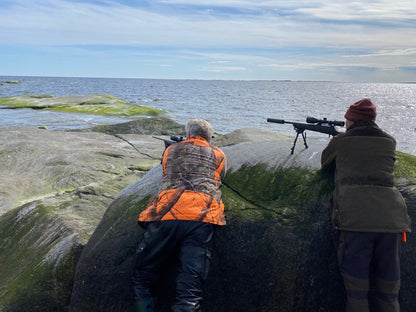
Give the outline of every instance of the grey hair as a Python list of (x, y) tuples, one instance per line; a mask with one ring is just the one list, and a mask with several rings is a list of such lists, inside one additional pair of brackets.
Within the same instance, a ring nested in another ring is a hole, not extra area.
[(205, 138), (209, 143), (211, 139), (213, 134), (213, 129), (212, 127), (206, 120), (202, 119), (193, 119), (189, 120), (186, 126), (186, 131), (191, 137), (195, 137), (199, 136)]

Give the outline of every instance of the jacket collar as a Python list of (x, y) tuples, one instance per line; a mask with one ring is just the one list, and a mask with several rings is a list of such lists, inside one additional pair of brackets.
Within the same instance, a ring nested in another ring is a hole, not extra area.
[(201, 143), (199, 144), (209, 145), (209, 143), (205, 138), (198, 136), (194, 137), (192, 137), (186, 140), (186, 141), (191, 142), (195, 142), (197, 141)]
[(347, 130), (348, 131), (352, 130), (359, 127), (378, 127), (378, 126), (375, 122), (371, 121), (357, 121), (359, 122), (354, 122), (354, 124), (350, 126)]

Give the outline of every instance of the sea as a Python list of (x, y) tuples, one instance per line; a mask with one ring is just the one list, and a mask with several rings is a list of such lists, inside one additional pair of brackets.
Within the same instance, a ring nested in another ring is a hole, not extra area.
[[(0, 76), (0, 81), (19, 80), (19, 84), (3, 83), (0, 87), (0, 97), (28, 94), (49, 94), (54, 96), (105, 93), (135, 104), (165, 110), (166, 116), (184, 125), (190, 118), (202, 118), (209, 121), (217, 133), (224, 134), (243, 128), (257, 128), (295, 137), (296, 133), (291, 124), (279, 124), (267, 122), (267, 118), (283, 119), (288, 121), (305, 123), (308, 116), (323, 119), (343, 121), (345, 112), (351, 104), (363, 98), (370, 98), (377, 107), (377, 117), (376, 122), (381, 128), (395, 137), (397, 141), (397, 149), (416, 156), (416, 83), (353, 83), (324, 81), (236, 80), (188, 80), (166, 79), (88, 78), (60, 77), (44, 77)], [(46, 110), (10, 109), (0, 106), (0, 127), (32, 127), (45, 126), (51, 130), (67, 130), (88, 128), (97, 125), (127, 122), (131, 118), (108, 117), (80, 114), (51, 112)], [(308, 131), (307, 136), (326, 136), (323, 134)], [(346, 129), (338, 128), (340, 132)]]

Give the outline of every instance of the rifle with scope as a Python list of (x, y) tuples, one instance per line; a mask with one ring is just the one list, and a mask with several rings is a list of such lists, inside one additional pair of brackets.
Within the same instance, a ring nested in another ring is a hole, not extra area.
[(158, 139), (164, 141), (165, 147), (165, 148), (162, 154), (162, 158), (161, 163), (162, 163), (164, 153), (169, 146), (175, 143), (177, 143), (185, 140), (187, 139), (181, 136), (171, 135), (170, 137), (170, 141), (169, 139), (159, 138), (161, 137), (152, 136), (153, 138)]
[(299, 134), (301, 134), (304, 142), (305, 148), (309, 148), (306, 141), (306, 133), (303, 131), (308, 130), (323, 133), (334, 136), (340, 133), (335, 129), (335, 126), (344, 126), (344, 121), (335, 121), (327, 120), (327, 118), (319, 119), (312, 117), (307, 117), (306, 120), (307, 123), (302, 123), (286, 121), (282, 119), (267, 118), (267, 122), (283, 124), (292, 124), (297, 134), (293, 143), (291, 150), (291, 154), (293, 154)]
[(175, 135), (171, 135), (170, 137), (170, 141), (169, 139), (159, 138), (161, 137), (151, 136), (156, 139), (163, 140), (165, 144), (165, 149), (171, 145), (175, 143), (177, 143), (185, 140), (185, 138), (181, 136), (180, 137)]

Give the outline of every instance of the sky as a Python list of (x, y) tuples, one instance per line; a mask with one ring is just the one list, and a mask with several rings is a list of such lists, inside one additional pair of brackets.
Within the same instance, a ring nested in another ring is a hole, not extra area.
[(370, 82), (416, 82), (416, 0), (355, 0), (179, 0), (150, 0), (146, 1), (124, 0), (0, 0), (0, 76), (51, 76), (180, 79), (261, 80), (296, 80)]

